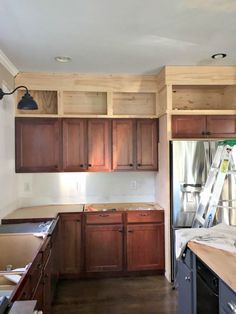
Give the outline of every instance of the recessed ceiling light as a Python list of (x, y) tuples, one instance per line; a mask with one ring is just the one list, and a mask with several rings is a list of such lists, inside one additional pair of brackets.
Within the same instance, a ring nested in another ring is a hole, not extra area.
[(226, 57), (228, 55), (225, 53), (217, 53), (213, 55), (212, 54), (211, 58), (216, 59), (222, 59)]
[(57, 62), (66, 63), (71, 61), (71, 57), (65, 56), (56, 56), (55, 59)]

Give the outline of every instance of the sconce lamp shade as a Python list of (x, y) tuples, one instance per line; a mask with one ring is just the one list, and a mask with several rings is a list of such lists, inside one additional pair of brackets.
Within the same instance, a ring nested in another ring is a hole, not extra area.
[(23, 86), (17, 86), (12, 92), (8, 93), (3, 92), (3, 91), (0, 87), (0, 101), (5, 95), (9, 95), (13, 94), (16, 90), (20, 88), (24, 88), (26, 91), (25, 93), (19, 102), (17, 106), (17, 109), (22, 110), (36, 110), (38, 109), (38, 105), (37, 104), (31, 95), (30, 95), (28, 90), (27, 87)]

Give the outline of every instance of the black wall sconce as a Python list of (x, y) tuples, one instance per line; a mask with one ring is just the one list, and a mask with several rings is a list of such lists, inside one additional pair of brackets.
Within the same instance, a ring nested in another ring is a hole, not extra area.
[(22, 97), (17, 106), (17, 109), (22, 110), (36, 110), (38, 109), (38, 105), (37, 104), (31, 95), (30, 95), (28, 90), (26, 86), (17, 86), (12, 92), (6, 93), (0, 88), (0, 100), (6, 95), (10, 95), (14, 93), (17, 89), (22, 88), (24, 88), (26, 91), (24, 95)]

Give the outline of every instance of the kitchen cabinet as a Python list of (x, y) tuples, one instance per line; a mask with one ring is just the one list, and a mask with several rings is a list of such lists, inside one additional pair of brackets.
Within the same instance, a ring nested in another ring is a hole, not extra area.
[(158, 145), (157, 147), (158, 139), (158, 120), (138, 119), (137, 122), (137, 164), (136, 166), (137, 170), (158, 170), (157, 156), (158, 150), (157, 151)]
[(109, 171), (111, 167), (110, 163), (111, 157), (110, 122), (108, 119), (71, 119), (63, 119), (62, 129), (63, 137), (63, 167), (64, 171)]
[(85, 262), (86, 268), (86, 272), (91, 272), (114, 271), (121, 271), (123, 267), (123, 225), (90, 225), (86, 227), (86, 232), (85, 236), (86, 240), (85, 244), (86, 250)]
[(113, 160), (113, 170), (157, 170), (157, 143), (158, 139), (157, 132), (157, 120), (141, 119), (118, 119), (113, 121), (113, 140), (112, 144)]
[(135, 147), (134, 142), (135, 138), (134, 137), (134, 126), (135, 128), (134, 121), (136, 120), (130, 119), (113, 120), (113, 139), (112, 143), (113, 161), (113, 170), (135, 170), (134, 149)]
[(124, 231), (123, 222), (123, 216), (121, 212), (116, 212), (112, 213), (108, 212), (97, 212), (92, 213), (86, 213), (85, 238), (85, 266), (86, 272), (118, 271), (121, 271), (123, 268), (123, 229)]
[(145, 224), (127, 225), (127, 271), (146, 270), (152, 270), (156, 269), (163, 270), (164, 268), (164, 228), (162, 224), (149, 224)]
[[(219, 307), (219, 311), (217, 310), (220, 314), (226, 314), (235, 313), (236, 309), (236, 292), (234, 291), (220, 278), (205, 264), (199, 259), (200, 265), (197, 257), (188, 247), (181, 259), (178, 262), (177, 284), (178, 292), (178, 305), (180, 314), (191, 314), (202, 313), (202, 309), (199, 305), (200, 300), (197, 298), (207, 300), (207, 306), (205, 302), (200, 304), (205, 304), (205, 307), (208, 307), (209, 311), (213, 313), (210, 306), (210, 299), (214, 298), (218, 296), (218, 300), (213, 302), (217, 302), (215, 307)], [(199, 268), (201, 264), (205, 266), (203, 275), (211, 279), (205, 280), (198, 278), (198, 274)], [(218, 287), (218, 293), (212, 293), (213, 286)], [(212, 292), (210, 292), (209, 296), (205, 295), (205, 290), (207, 289)], [(210, 273), (212, 273), (212, 277), (208, 277)], [(211, 258), (212, 262), (214, 260)], [(210, 288), (205, 288), (209, 286)]]
[(60, 120), (51, 118), (16, 118), (15, 123), (15, 127), (16, 135), (15, 139), (16, 151), (16, 172), (56, 172), (60, 171), (61, 167), (60, 148)]
[(179, 314), (196, 314), (196, 271), (195, 256), (189, 249), (183, 254), (183, 258), (178, 262), (177, 270), (178, 269), (177, 277), (178, 297), (178, 309)]
[(52, 313), (51, 312), (52, 296), (51, 291), (52, 293), (51, 280), (52, 264), (51, 251), (50, 253), (45, 264), (43, 271), (43, 313), (48, 314)]
[(223, 281), (224, 280), (219, 280), (219, 304), (220, 308), (219, 313), (221, 314), (225, 314), (236, 313), (236, 293), (226, 285)]
[(52, 299), (54, 298), (58, 281), (59, 280), (60, 268), (60, 262), (59, 264), (60, 258), (60, 253), (61, 255), (60, 248), (60, 216), (59, 218), (58, 216), (56, 225), (51, 235), (51, 253), (52, 257), (51, 278), (51, 291)]
[(81, 236), (82, 214), (76, 214), (61, 214), (60, 220), (61, 222), (60, 230), (61, 250), (61, 254), (60, 258), (61, 264), (61, 275), (72, 275), (80, 273), (81, 269), (82, 261), (82, 255)]
[(236, 135), (236, 116), (221, 115), (217, 116), (211, 115), (208, 116), (204, 115), (172, 115), (172, 138), (206, 138), (204, 137), (212, 138), (234, 138)]

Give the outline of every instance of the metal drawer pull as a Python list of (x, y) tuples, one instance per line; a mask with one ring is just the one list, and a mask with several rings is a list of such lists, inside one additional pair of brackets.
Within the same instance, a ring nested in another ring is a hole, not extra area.
[(133, 230), (128, 230), (128, 233), (133, 233)]
[(107, 217), (111, 215), (107, 214), (101, 214), (98, 216), (103, 217)]
[(148, 216), (150, 214), (146, 213), (141, 213), (140, 216)]
[(191, 280), (190, 276), (185, 276), (185, 281), (191, 281)]
[(229, 309), (232, 311), (230, 312), (235, 314), (236, 312), (236, 304), (235, 303), (231, 301), (232, 302), (228, 302), (227, 304), (229, 308)]

